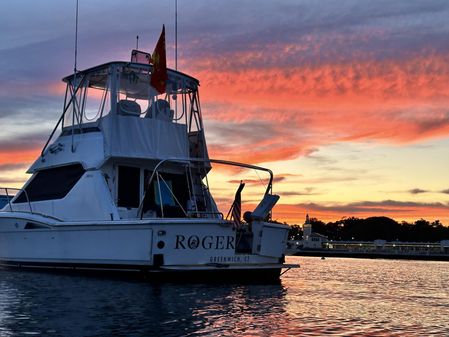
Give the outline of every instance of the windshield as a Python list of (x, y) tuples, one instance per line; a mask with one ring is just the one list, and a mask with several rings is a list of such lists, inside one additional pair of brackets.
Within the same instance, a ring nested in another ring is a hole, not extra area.
[(197, 81), (178, 72), (169, 72), (165, 93), (159, 94), (150, 84), (151, 74), (149, 65), (144, 65), (129, 63), (117, 64), (113, 63), (90, 71), (82, 72), (67, 79), (67, 85), (65, 101), (65, 112), (63, 122), (63, 128), (75, 126), (83, 127), (87, 124), (91, 125), (100, 120), (112, 112), (120, 115), (133, 116), (143, 118), (154, 118), (188, 125), (188, 132), (198, 131), (202, 129), (197, 92)]

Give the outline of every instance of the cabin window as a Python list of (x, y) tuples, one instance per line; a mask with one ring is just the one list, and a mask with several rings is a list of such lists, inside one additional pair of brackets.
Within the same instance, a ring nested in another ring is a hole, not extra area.
[(37, 172), (30, 182), (25, 188), (26, 194), (21, 192), (14, 203), (23, 203), (28, 201), (39, 201), (61, 199), (65, 197), (83, 175), (85, 171), (81, 164), (76, 164), (59, 167), (46, 169)]
[(52, 227), (44, 224), (42, 224), (31, 222), (27, 222), (24, 228), (25, 229), (48, 229)]
[(135, 208), (139, 208), (140, 194), (140, 169), (135, 167), (122, 166), (118, 166), (118, 196), (117, 205), (120, 207)]
[(8, 196), (0, 195), (0, 209), (1, 209), (6, 205), (8, 204), (12, 197), (10, 196)]

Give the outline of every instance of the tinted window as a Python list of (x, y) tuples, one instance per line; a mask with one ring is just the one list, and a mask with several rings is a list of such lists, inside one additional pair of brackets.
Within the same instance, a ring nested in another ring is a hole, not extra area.
[(0, 195), (0, 209), (4, 207), (7, 203), (8, 205), (8, 201), (12, 198), (10, 197), (5, 196), (1, 195)]
[[(85, 172), (81, 164), (75, 164), (66, 166), (42, 170), (37, 173), (25, 189), (26, 192), (30, 201), (38, 201), (60, 199), (64, 198)], [(28, 202), (25, 193), (21, 192), (18, 197), (13, 203), (17, 203)]]
[(123, 166), (118, 166), (118, 199), (117, 203), (119, 207), (137, 208), (139, 207), (140, 195), (140, 170), (139, 168)]

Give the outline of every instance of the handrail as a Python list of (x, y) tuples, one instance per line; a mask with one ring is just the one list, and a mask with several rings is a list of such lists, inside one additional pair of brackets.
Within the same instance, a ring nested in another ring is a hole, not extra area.
[(8, 189), (9, 188), (5, 188), (6, 195), (8, 204), (10, 208), (11, 213), (13, 210), (12, 211), (11, 201), (10, 203), (11, 198), (9, 198)]
[[(29, 213), (33, 214), (33, 212), (29, 198), (26, 190), (22, 188), (20, 189), (16, 188), (4, 187), (0, 187), (0, 190), (4, 190), (7, 198), (8, 199), (7, 201), (9, 206), (10, 212), (14, 212), (11, 201), (18, 195), (22, 193), (24, 193), (26, 199), (28, 204), (29, 209)], [(17, 192), (13, 195), (15, 196), (10, 196), (8, 191), (9, 191), (12, 190), (16, 191)]]

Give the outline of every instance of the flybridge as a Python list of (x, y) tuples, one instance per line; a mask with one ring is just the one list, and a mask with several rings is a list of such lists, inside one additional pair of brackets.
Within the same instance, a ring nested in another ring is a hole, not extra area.
[[(167, 158), (208, 158), (206, 147), (198, 93), (199, 82), (194, 78), (180, 72), (172, 70), (167, 70), (166, 92), (161, 94), (150, 85), (154, 65), (128, 62), (111, 62), (67, 76), (62, 80), (67, 83), (63, 112), (41, 153), (41, 161), (50, 160), (53, 154), (61, 150), (61, 146), (70, 147), (71, 153), (77, 153), (77, 135), (98, 131), (103, 133), (104, 154), (108, 157), (114, 156), (121, 157), (166, 159)], [(69, 136), (64, 143), (48, 146), (59, 128), (62, 136)], [(32, 172), (42, 165), (36, 163), (30, 171)]]

